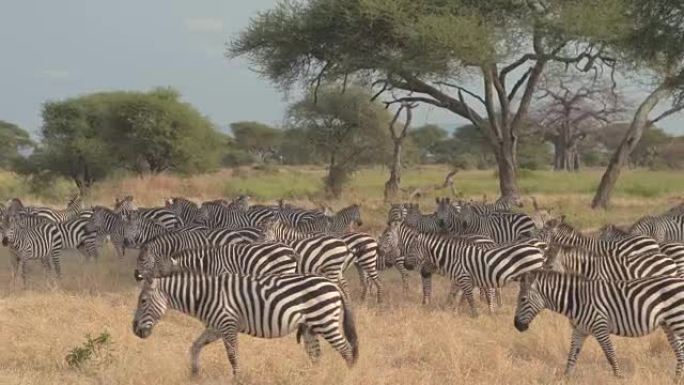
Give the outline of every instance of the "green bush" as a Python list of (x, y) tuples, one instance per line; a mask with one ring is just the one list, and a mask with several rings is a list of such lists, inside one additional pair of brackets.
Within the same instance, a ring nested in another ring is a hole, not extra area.
[(75, 347), (69, 351), (65, 358), (68, 365), (73, 368), (81, 368), (86, 364), (90, 362), (95, 358), (101, 359), (110, 357), (109, 349), (111, 344), (111, 336), (108, 331), (104, 330), (99, 336), (92, 338), (90, 334), (86, 334), (86, 342), (79, 346)]

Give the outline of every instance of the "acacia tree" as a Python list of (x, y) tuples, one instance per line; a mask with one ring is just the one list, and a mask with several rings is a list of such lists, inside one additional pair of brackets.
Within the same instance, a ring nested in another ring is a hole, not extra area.
[(368, 94), (356, 89), (349, 89), (344, 94), (333, 88), (326, 88), (317, 95), (310, 95), (290, 107), (288, 113), (290, 126), (303, 130), (309, 146), (322, 158), (326, 160), (328, 173), (324, 180), (326, 193), (336, 198), (341, 195), (343, 185), (347, 182), (349, 177), (360, 165), (377, 162), (385, 156), (387, 137), (383, 129), (389, 120), (388, 112), (380, 105), (371, 101)]
[(544, 102), (535, 109), (534, 116), (543, 131), (544, 138), (554, 145), (554, 170), (579, 170), (580, 162), (579, 145), (590, 133), (597, 130), (601, 126), (609, 123), (623, 112), (622, 100), (612, 86), (601, 81), (584, 82), (572, 75), (568, 78), (558, 73), (553, 81), (546, 77), (539, 89), (538, 99)]
[[(619, 146), (614, 153), (602, 178), (592, 202), (592, 208), (607, 208), (611, 195), (621, 171), (639, 142), (645, 130), (664, 118), (680, 111), (684, 108), (684, 3), (673, 0), (631, 0), (628, 14), (631, 25), (630, 32), (614, 49), (624, 54), (626, 60), (634, 64), (640, 75), (650, 77), (652, 86), (647, 95), (641, 102), (634, 114), (629, 127)], [(671, 107), (651, 120), (650, 115), (657, 106), (667, 103), (669, 100)]]
[(0, 168), (6, 168), (11, 167), (21, 155), (20, 152), (23, 150), (28, 150), (34, 147), (35, 143), (31, 139), (27, 131), (24, 130), (15, 124), (0, 120)]
[[(603, 44), (620, 34), (621, 0), (531, 1), (507, 0), (487, 1), (465, 0), (440, 1), (428, 0), (309, 0), (304, 2), (281, 1), (276, 7), (255, 17), (247, 28), (230, 44), (229, 57), (246, 55), (258, 71), (283, 88), (288, 88), (301, 81), (316, 87), (323, 80), (345, 80), (350, 77), (364, 80), (378, 87), (377, 97), (389, 91), (406, 93), (395, 102), (418, 102), (442, 108), (468, 120), (482, 132), (496, 158), (502, 195), (518, 195), (516, 175), (518, 132), (526, 119), (531, 102), (541, 76), (549, 63), (560, 62), (587, 71), (602, 63), (613, 63), (604, 55)], [(481, 83), (482, 92), (465, 88), (471, 82)]]

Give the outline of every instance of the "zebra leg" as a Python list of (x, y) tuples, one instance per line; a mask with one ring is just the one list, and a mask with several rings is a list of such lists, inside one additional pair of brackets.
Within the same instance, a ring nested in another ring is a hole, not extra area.
[(486, 296), (486, 302), (487, 300), (489, 314), (492, 315), (494, 314), (494, 306), (496, 293), (496, 289), (490, 288), (480, 288), (480, 292), (484, 291)]
[(354, 264), (357, 270), (362, 290), (360, 299), (362, 302), (365, 301), (366, 296), (369, 288), (368, 281), (369, 279), (362, 268), (358, 262), (355, 262)]
[(571, 340), (571, 345), (567, 361), (565, 373), (566, 376), (572, 375), (575, 369), (576, 364), (578, 356), (585, 341), (588, 335), (580, 331), (577, 328), (573, 328)]
[(466, 299), (469, 305), (471, 312), (471, 317), (477, 317), (478, 313), (474, 298), (473, 297), (473, 287), (471, 279), (468, 277), (462, 277), (457, 279), (460, 288), (463, 292), (463, 295)]
[(52, 253), (51, 257), (53, 265), (53, 267), (55, 270), (55, 274), (57, 279), (60, 280), (61, 278), (61, 269), (60, 254), (61, 254), (59, 250), (53, 250)]
[(201, 350), (207, 345), (221, 338), (221, 335), (215, 330), (211, 328), (206, 328), (203, 332), (193, 343), (190, 350), (191, 360), (191, 375), (195, 376), (199, 373), (200, 367), (199, 362)]
[[(364, 288), (372, 289), (374, 286), (376, 289), (376, 299), (378, 303), (381, 303), (383, 298), (383, 293), (378, 272), (376, 268), (377, 254), (374, 254), (376, 258), (365, 258), (356, 264), (359, 273), (359, 277), (363, 275), (365, 281), (362, 281), (362, 285), (365, 285)], [(365, 295), (361, 298), (364, 299)]]
[(683, 342), (681, 338), (674, 334), (670, 327), (663, 325), (663, 328), (666, 334), (668, 341), (675, 353), (677, 362), (675, 372), (675, 376), (678, 380), (681, 377), (684, 366), (684, 346)]
[(240, 373), (240, 369), (238, 363), (238, 331), (237, 325), (231, 322), (227, 327), (223, 328), (221, 333), (225, 348), (227, 353), (228, 359), (232, 367), (234, 376), (238, 376)]
[(344, 296), (347, 300), (351, 299), (349, 290), (349, 286), (347, 281), (342, 272), (340, 272), (337, 277), (337, 281), (340, 288)]
[(610, 339), (610, 334), (605, 326), (594, 332), (595, 339), (596, 338), (612, 368), (613, 372), (616, 377), (622, 377), (621, 371), (617, 362), (616, 354), (612, 343)]
[(405, 294), (408, 293), (409, 289), (408, 277), (408, 273), (403, 264), (403, 262), (397, 262), (396, 264), (396, 268), (399, 272), (402, 280), (403, 291)]
[(460, 290), (458, 285), (456, 281), (451, 281), (449, 294), (447, 298), (447, 304), (450, 306), (454, 306)]
[(433, 272), (425, 266), (423, 266), (420, 273), (421, 275), (421, 279), (423, 292), (422, 305), (426, 305), (430, 304), (432, 288), (432, 282), (431, 277)]
[(344, 359), (349, 367), (353, 366), (355, 362), (355, 359), (352, 346), (345, 336), (341, 332), (343, 326), (338, 323), (333, 323), (326, 325), (320, 325), (320, 327), (312, 327), (311, 331), (322, 336)]
[(317, 337), (307, 326), (303, 324), (299, 326), (298, 337), (301, 336), (304, 342), (305, 350), (310, 359), (313, 364), (317, 364), (320, 359), (321, 353), (320, 345)]
[(496, 288), (495, 291), (496, 303), (497, 307), (501, 307), (502, 305), (502, 301), (501, 288)]
[(17, 254), (15, 252), (11, 251), (11, 289), (13, 292), (16, 288), (16, 281), (20, 266), (22, 269), (22, 279), (23, 277), (23, 265), (21, 260)]

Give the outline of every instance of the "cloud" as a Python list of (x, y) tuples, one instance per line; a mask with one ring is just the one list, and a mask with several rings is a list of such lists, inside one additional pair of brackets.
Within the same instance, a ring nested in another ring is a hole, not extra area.
[(41, 69), (37, 71), (37, 75), (44, 78), (55, 80), (60, 80), (68, 78), (70, 75), (69, 71), (62, 69)]
[(190, 18), (185, 20), (185, 27), (189, 30), (193, 32), (216, 33), (223, 32), (223, 21), (217, 18)]

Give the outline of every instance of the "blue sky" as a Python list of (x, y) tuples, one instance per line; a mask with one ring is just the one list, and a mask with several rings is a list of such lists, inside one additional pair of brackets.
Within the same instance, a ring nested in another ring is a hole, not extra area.
[[(221, 127), (226, 127), (231, 121), (256, 120), (272, 124), (280, 123), (288, 100), (266, 80), (253, 73), (244, 59), (228, 60), (224, 55), (226, 41), (238, 31), (246, 26), (251, 16), (274, 5), (276, 0), (120, 0), (116, 1), (86, 0), (4, 0), (0, 17), (0, 119), (16, 123), (34, 133), (41, 126), (40, 111), (43, 102), (101, 90), (145, 90), (158, 86), (171, 86), (178, 89), (186, 99)], [(415, 125), (431, 122), (453, 125), (458, 122), (452, 115), (438, 109), (425, 107), (416, 114)], [(682, 116), (677, 116), (662, 123), (670, 131), (684, 133)]]

